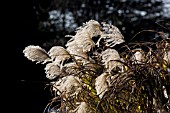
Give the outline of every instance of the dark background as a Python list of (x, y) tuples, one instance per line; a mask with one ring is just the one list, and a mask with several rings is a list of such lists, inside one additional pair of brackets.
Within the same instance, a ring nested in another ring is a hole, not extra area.
[[(104, 21), (112, 24), (117, 26), (121, 31), (125, 38), (126, 42), (130, 41), (130, 39), (137, 33), (142, 30), (153, 30), (165, 32), (168, 36), (170, 32), (170, 18), (168, 14), (169, 13), (162, 10), (165, 3), (161, 1), (152, 1), (140, 0), (142, 1), (133, 0), (122, 2), (119, 0), (110, 1), (112, 0), (71, 0), (73, 1), (65, 0), (18, 0), (10, 2), (4, 10), (7, 16), (5, 28), (6, 28), (5, 38), (9, 49), (5, 50), (9, 55), (7, 56), (10, 65), (4, 66), (9, 70), (5, 71), (11, 76), (7, 76), (7, 80), (12, 81), (7, 85), (7, 89), (10, 92), (8, 98), (9, 100), (7, 106), (12, 107), (12, 108), (7, 110), (13, 110), (17, 113), (27, 113), (42, 113), (46, 106), (52, 98), (49, 87), (45, 88), (47, 80), (45, 76), (44, 65), (34, 63), (25, 58), (23, 52), (24, 48), (29, 45), (38, 45), (47, 50), (49, 50), (52, 46), (57, 45), (64, 45), (68, 39), (63, 36), (70, 34), (74, 34), (75, 28), (81, 25), (85, 22), (91, 19), (94, 19), (100, 22)], [(131, 41), (143, 40), (146, 41), (160, 38), (156, 37), (155, 33), (151, 33), (147, 32), (140, 35)], [(55, 10), (56, 11), (61, 12), (56, 14)], [(70, 14), (70, 11), (72, 16), (66, 16)], [(69, 23), (67, 26), (67, 21)], [(165, 16), (166, 13), (168, 16)], [(170, 13), (170, 9), (168, 9)], [(53, 10), (53, 14), (51, 13)]]
[(10, 76), (5, 77), (9, 81), (11, 81), (5, 86), (7, 86), (5, 92), (6, 90), (7, 96), (8, 95), (5, 100), (5, 106), (4, 110), (8, 112), (21, 113), (42, 113), (46, 106), (50, 101), (51, 97), (49, 87), (45, 88), (47, 79), (45, 77), (44, 66), (39, 64), (36, 64), (30, 61), (25, 57), (24, 58), (23, 49), (27, 46), (33, 44), (37, 45), (41, 45), (45, 40), (41, 37), (41, 33), (38, 33), (37, 26), (37, 21), (35, 13), (33, 9), (33, 0), (18, 0), (10, 2), (9, 10), (8, 11), (8, 19), (7, 30), (5, 39), (8, 45), (7, 49), (8, 53), (8, 57), (7, 57), (10, 65), (4, 67), (6, 68), (11, 69), (6, 71)]

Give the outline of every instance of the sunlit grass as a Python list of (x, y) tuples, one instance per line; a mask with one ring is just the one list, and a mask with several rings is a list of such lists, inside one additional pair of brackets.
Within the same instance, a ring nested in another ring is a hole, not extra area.
[[(47, 52), (43, 49), (41, 47), (32, 45), (25, 48), (24, 54), (29, 60), (46, 65), (45, 71), (50, 82), (51, 91), (48, 93), (52, 93), (54, 97), (44, 110), (44, 113), (70, 113), (74, 112), (79, 113), (153, 113), (166, 113), (170, 112), (170, 71), (170, 39), (162, 32), (158, 32), (151, 30), (145, 30), (138, 33), (132, 38), (135, 38), (139, 34), (146, 32), (153, 32), (161, 36), (163, 38), (155, 42), (135, 42), (125, 43), (123, 36), (117, 27), (104, 23), (101, 25), (97, 21), (91, 20), (77, 29), (75, 36), (70, 36), (71, 38), (66, 45), (66, 47), (56, 46)], [(116, 48), (115, 45), (121, 45), (121, 48)]]

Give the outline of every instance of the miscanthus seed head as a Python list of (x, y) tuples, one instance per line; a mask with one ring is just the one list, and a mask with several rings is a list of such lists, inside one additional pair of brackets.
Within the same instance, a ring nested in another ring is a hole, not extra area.
[(26, 47), (25, 48), (23, 51), (25, 57), (32, 61), (35, 61), (37, 63), (42, 63), (43, 64), (51, 60), (50, 57), (46, 51), (47, 50), (45, 50), (39, 46), (31, 45)]

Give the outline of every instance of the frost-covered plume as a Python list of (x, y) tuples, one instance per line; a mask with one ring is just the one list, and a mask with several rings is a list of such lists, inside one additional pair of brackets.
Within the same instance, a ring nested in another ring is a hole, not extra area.
[(105, 46), (113, 47), (118, 44), (120, 44), (124, 42), (125, 42), (124, 39), (124, 37), (120, 31), (117, 27), (113, 25), (107, 24), (103, 22), (102, 24), (103, 26), (102, 25), (103, 32), (102, 32), (100, 37), (97, 42), (96, 44), (99, 48), (100, 43), (99, 45), (101, 39), (104, 39), (105, 43)]
[(39, 46), (32, 45), (25, 47), (25, 49), (23, 51), (25, 57), (32, 61), (35, 61), (37, 63), (42, 63), (43, 64), (51, 60), (49, 55), (48, 54), (45, 49), (44, 49)]

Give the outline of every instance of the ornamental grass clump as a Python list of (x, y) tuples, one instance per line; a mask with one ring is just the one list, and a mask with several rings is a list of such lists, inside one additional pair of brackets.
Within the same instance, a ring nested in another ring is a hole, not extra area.
[[(105, 23), (100, 23), (94, 20), (90, 20), (77, 28), (75, 35), (65, 35), (70, 38), (64, 47), (58, 46), (54, 46), (48, 51), (37, 45), (31, 45), (24, 48), (23, 53), (28, 60), (45, 65), (45, 70), (46, 76), (50, 81), (48, 85), (51, 87), (51, 92), (54, 96), (44, 109), (44, 113), (152, 113), (166, 113), (170, 112), (170, 43), (170, 39), (167, 37), (155, 42), (139, 42), (125, 43), (124, 37), (116, 26)], [(164, 33), (160, 32), (152, 31), (161, 36), (165, 37)], [(121, 47), (117, 49), (116, 44)]]

